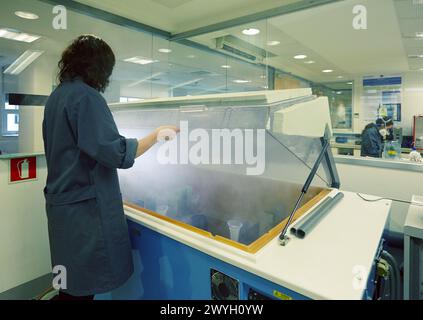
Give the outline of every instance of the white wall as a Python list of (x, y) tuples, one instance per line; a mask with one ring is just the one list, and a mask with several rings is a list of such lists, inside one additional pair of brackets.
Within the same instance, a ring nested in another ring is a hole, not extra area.
[(26, 282), (51, 272), (51, 267), (46, 215), (44, 198), (42, 192), (45, 182), (47, 173), (45, 159), (44, 155), (37, 158), (38, 166), (38, 180), (29, 182), (13, 184), (8, 184), (9, 174), (9, 160), (0, 160), (0, 188), (1, 192), (0, 211), (0, 293)]
[(42, 123), (44, 115), (44, 106), (21, 106), (19, 111), (20, 117), (19, 121), (20, 125), (19, 135), (18, 139), (19, 143), (19, 153), (44, 153), (44, 144), (42, 134)]
[(403, 89), (404, 87), (403, 102), (403, 111), (402, 109), (403, 118), (402, 125), (405, 130), (406, 128), (405, 135), (412, 135), (413, 117), (415, 115), (423, 115), (423, 72), (411, 72), (405, 75)]
[[(51, 272), (51, 267), (46, 215), (45, 210), (45, 203), (42, 191), (44, 187), (47, 173), (45, 157), (40, 155), (37, 159), (38, 180), (34, 181), (14, 184), (9, 184), (9, 160), (0, 160), (0, 241), (0, 292), (4, 291)], [(56, 65), (48, 55), (43, 55), (33, 64), (25, 70), (18, 76), (6, 76), (4, 83), (4, 93), (21, 93), (43, 95), (47, 95), (51, 93)], [(22, 108), (22, 115), (23, 134), (19, 139), (20, 146), (25, 149), (19, 152), (26, 152), (43, 151), (41, 126), (43, 107), (32, 107), (28, 106)], [(19, 150), (10, 150), (18, 146), (18, 137), (12, 141), (15, 147), (9, 146), (9, 152), (16, 152)]]

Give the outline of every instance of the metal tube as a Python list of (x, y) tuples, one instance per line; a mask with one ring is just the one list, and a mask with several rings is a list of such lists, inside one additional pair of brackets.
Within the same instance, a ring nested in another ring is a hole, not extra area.
[(336, 205), (344, 196), (343, 192), (339, 192), (332, 198), (328, 198), (323, 203), (310, 213), (310, 218), (305, 221), (301, 222), (296, 228), (296, 233), (295, 233), (297, 237), (303, 239), (310, 231), (314, 229), (318, 222), (326, 216), (335, 204)]
[(319, 204), (308, 214), (297, 224), (293, 226), (290, 230), (291, 233), (295, 235), (297, 234), (297, 232), (298, 228), (308, 221), (313, 218), (314, 214), (322, 209), (322, 207), (333, 198), (327, 197)]
[(288, 221), (285, 225), (282, 232), (279, 237), (280, 241), (284, 241), (285, 239), (286, 233), (293, 218), (295, 213), (297, 210), (305, 194), (306, 193), (302, 192), (295, 205), (293, 210), (290, 215)]

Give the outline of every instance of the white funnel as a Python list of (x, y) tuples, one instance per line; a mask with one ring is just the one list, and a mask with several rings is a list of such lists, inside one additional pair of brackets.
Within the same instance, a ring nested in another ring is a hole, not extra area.
[(238, 242), (239, 241), (239, 237), (240, 229), (242, 228), (243, 224), (238, 220), (229, 220), (227, 223), (230, 233), (230, 238), (233, 240)]

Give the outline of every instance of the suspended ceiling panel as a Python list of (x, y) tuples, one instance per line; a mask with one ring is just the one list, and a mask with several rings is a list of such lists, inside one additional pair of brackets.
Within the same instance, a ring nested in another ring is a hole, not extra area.
[(122, 16), (172, 33), (174, 34), (225, 21), (294, 3), (301, 0), (197, 0), (91, 0), (75, 0), (78, 2)]

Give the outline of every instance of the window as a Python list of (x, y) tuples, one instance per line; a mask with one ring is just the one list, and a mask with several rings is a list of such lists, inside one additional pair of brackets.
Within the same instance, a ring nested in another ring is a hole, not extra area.
[(14, 105), (10, 105), (6, 102), (3, 110), (1, 110), (2, 126), (2, 135), (5, 136), (14, 136), (18, 135), (19, 129), (19, 106)]

